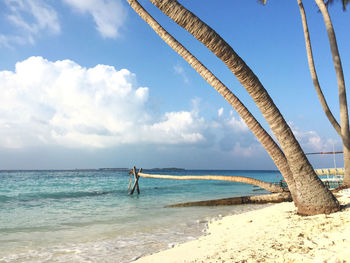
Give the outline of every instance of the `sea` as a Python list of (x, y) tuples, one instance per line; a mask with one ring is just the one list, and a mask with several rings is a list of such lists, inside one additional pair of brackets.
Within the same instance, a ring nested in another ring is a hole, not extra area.
[[(204, 207), (183, 207), (169, 208), (165, 206), (185, 202), (206, 200), (267, 193), (263, 190), (241, 183), (218, 181), (186, 180), (174, 180), (143, 178), (139, 179), (140, 194), (128, 195), (129, 175), (128, 170), (112, 170), (99, 169), (95, 170), (43, 171), (0, 171), (0, 262), (130, 262), (142, 256), (163, 250), (206, 234), (206, 229), (208, 222), (219, 219), (223, 216), (262, 208), (267, 205), (247, 205)], [(155, 170), (143, 171), (147, 173), (177, 175), (211, 175), (244, 176), (271, 182), (276, 182), (282, 179), (279, 171), (180, 170)]]

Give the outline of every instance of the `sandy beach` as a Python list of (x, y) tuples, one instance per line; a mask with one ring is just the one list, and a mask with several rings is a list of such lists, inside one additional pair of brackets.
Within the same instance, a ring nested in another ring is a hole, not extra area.
[(345, 206), (342, 211), (328, 215), (319, 215), (306, 217), (298, 216), (293, 203), (282, 203), (273, 205), (269, 207), (237, 215), (227, 216), (218, 221), (209, 223), (207, 235), (201, 237), (197, 240), (178, 245), (170, 249), (151, 255), (140, 258), (136, 262), (235, 262), (350, 262), (350, 188), (336, 194), (341, 204)]

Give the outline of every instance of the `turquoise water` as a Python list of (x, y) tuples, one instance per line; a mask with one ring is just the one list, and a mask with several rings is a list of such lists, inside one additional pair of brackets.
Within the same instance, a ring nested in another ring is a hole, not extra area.
[[(170, 247), (174, 244), (187, 241), (202, 235), (208, 221), (223, 215), (238, 213), (262, 207), (255, 205), (208, 207), (165, 208), (166, 205), (189, 201), (205, 200), (264, 193), (264, 191), (253, 191), (253, 186), (236, 183), (215, 181), (187, 181), (140, 178), (141, 196), (127, 194), (129, 176), (127, 171), (33, 171), (17, 172), (0, 172), (0, 262), (128, 262), (138, 257)], [(162, 174), (187, 175), (185, 174), (206, 175), (212, 174), (248, 176), (267, 181), (277, 181), (281, 179), (276, 171), (187, 171), (162, 171)]]

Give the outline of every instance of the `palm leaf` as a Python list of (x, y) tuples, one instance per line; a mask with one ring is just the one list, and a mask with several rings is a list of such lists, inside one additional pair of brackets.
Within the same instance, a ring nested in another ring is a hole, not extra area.
[[(346, 11), (346, 5), (350, 3), (350, 0), (341, 0), (343, 9), (343, 11)], [(336, 1), (332, 0), (326, 0), (325, 3), (327, 7), (329, 6), (327, 5), (332, 4)]]

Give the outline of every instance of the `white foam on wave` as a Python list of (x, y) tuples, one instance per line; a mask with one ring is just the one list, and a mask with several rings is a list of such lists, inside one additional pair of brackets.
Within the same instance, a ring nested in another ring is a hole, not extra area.
[(162, 227), (150, 232), (138, 232), (128, 236), (119, 236), (113, 239), (100, 240), (82, 243), (68, 243), (59, 245), (27, 250), (26, 252), (10, 254), (0, 258), (0, 262), (26, 262), (30, 263), (53, 262), (129, 262), (141, 256), (169, 248), (169, 244), (175, 245), (198, 237), (201, 233), (200, 231), (202, 227), (198, 222), (190, 227), (180, 228), (175, 226), (171, 228), (167, 227)]
[[(200, 215), (189, 220), (184, 219), (170, 222), (164, 222), (156, 227), (139, 229), (133, 232), (129, 232), (124, 235), (120, 235), (120, 233), (113, 237), (109, 235), (103, 237), (99, 236), (94, 240), (93, 236), (87, 241), (79, 243), (70, 243), (67, 239), (67, 242), (58, 242), (58, 245), (48, 245), (45, 247), (38, 247), (34, 249), (28, 249), (24, 252), (20, 252), (9, 254), (0, 258), (0, 262), (26, 262), (30, 263), (53, 262), (130, 262), (142, 256), (170, 248), (177, 244), (193, 240), (206, 233), (208, 222), (218, 220), (222, 218), (222, 214), (215, 216), (206, 216), (202, 219)], [(232, 207), (227, 209), (225, 214), (234, 214), (259, 208), (256, 206), (245, 206), (243, 207)], [(103, 225), (102, 228), (110, 227), (112, 232), (113, 225), (109, 226)], [(186, 210), (183, 215), (190, 211)], [(84, 235), (84, 231), (82, 231), (81, 235)], [(85, 235), (90, 234), (85, 232)]]

